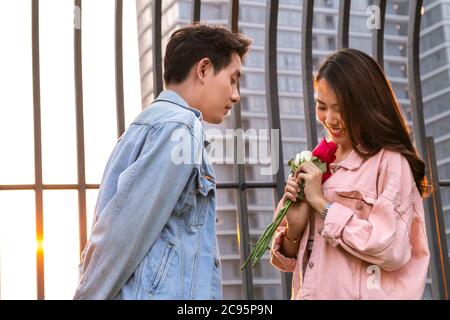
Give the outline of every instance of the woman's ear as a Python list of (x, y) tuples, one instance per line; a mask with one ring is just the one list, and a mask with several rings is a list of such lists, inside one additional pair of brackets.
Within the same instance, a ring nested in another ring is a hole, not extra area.
[(209, 58), (204, 58), (200, 60), (197, 65), (196, 72), (197, 77), (203, 85), (207, 74), (212, 64)]

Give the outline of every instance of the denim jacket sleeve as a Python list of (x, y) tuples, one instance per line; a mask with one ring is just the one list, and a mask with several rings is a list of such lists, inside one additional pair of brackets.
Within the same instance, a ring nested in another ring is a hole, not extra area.
[(174, 132), (182, 132), (184, 137), (190, 144), (191, 151), (198, 156), (198, 152), (202, 152), (202, 136), (186, 124), (173, 122), (154, 127), (150, 126), (141, 151), (137, 159), (122, 171), (118, 179), (116, 192), (98, 214), (98, 219), (94, 225), (90, 238), (83, 252), (80, 268), (80, 281), (73, 299), (113, 299), (132, 275), (139, 264), (158, 237), (168, 220), (178, 199), (194, 168), (195, 161), (187, 161), (181, 164), (173, 160), (174, 150), (179, 150), (180, 143), (172, 139)]
[(343, 249), (366, 262), (375, 264), (387, 271), (394, 271), (405, 265), (411, 258), (410, 230), (415, 213), (413, 203), (419, 196), (409, 165), (406, 159), (398, 153), (390, 152), (379, 166), (378, 184), (379, 196), (374, 202), (367, 219), (359, 218), (352, 209), (338, 202), (332, 204), (325, 220), (322, 235), (332, 246), (340, 245)]

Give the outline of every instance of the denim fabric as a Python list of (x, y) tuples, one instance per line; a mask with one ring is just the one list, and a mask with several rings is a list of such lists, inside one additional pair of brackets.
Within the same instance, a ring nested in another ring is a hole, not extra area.
[(79, 267), (80, 279), (74, 299), (221, 299), (221, 270), (215, 229), (216, 219), (216, 189), (215, 174), (204, 147), (204, 131), (201, 112), (190, 107), (175, 91), (166, 90), (138, 116), (119, 140), (108, 161), (102, 180), (96, 207), (92, 233), (82, 255)]

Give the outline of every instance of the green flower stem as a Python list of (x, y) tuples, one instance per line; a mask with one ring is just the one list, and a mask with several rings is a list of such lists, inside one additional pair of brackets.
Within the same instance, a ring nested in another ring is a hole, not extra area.
[(281, 223), (287, 212), (292, 203), (293, 202), (288, 198), (283, 208), (279, 212), (274, 220), (265, 230), (258, 240), (250, 255), (242, 265), (240, 269), (241, 271), (247, 266), (250, 261), (252, 261), (252, 267), (254, 268), (264, 254), (266, 250), (270, 249), (269, 244), (272, 239), (275, 232)]
[[(258, 240), (255, 246), (252, 250), (249, 256), (245, 261), (240, 268), (241, 272), (252, 260), (252, 267), (254, 268), (264, 254), (266, 250), (270, 250), (269, 245), (272, 239), (277, 228), (278, 228), (292, 203), (292, 202), (289, 198), (283, 207), (269, 226), (265, 230)], [(323, 173), (327, 172), (327, 163), (321, 162), (318, 158), (313, 156), (310, 161), (318, 167)], [(288, 164), (291, 169), (292, 176), (299, 166), (304, 162), (303, 160), (301, 164), (295, 163), (292, 158), (288, 163)], [(297, 194), (297, 199), (301, 201), (305, 200), (304, 187), (304, 182), (301, 182), (300, 189), (301, 191)]]

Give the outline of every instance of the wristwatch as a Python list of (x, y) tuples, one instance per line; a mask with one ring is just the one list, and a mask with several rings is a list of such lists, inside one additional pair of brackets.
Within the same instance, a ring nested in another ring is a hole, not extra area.
[(331, 207), (332, 203), (330, 203), (326, 202), (325, 205), (325, 207), (322, 213), (321, 214), (322, 218), (325, 220), (326, 217), (329, 209)]

